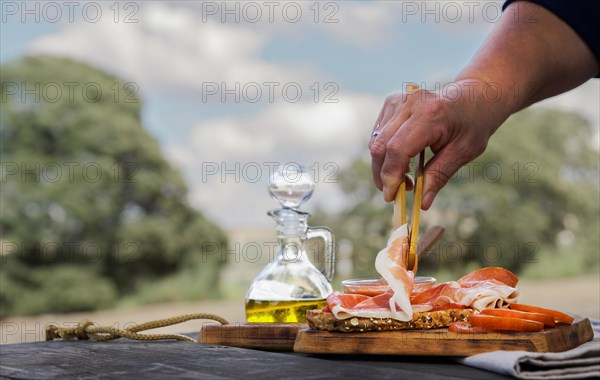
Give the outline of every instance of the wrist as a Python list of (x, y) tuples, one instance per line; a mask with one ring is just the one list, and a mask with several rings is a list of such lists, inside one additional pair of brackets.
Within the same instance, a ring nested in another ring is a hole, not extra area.
[(490, 135), (513, 113), (519, 109), (519, 99), (517, 87), (503, 85), (499, 83), (476, 77), (462, 78), (458, 77), (456, 81), (445, 86), (442, 92), (446, 100), (450, 102), (457, 102), (470, 105), (465, 109), (473, 109), (479, 117), (485, 119), (485, 124), (491, 127)]

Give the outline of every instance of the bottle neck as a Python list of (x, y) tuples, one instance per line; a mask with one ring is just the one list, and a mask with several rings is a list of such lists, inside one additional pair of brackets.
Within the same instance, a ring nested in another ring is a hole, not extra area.
[(277, 221), (277, 234), (279, 245), (279, 261), (296, 262), (306, 259), (305, 244), (308, 229), (307, 220), (308, 214), (296, 210), (283, 208), (283, 209), (274, 210), (268, 213)]

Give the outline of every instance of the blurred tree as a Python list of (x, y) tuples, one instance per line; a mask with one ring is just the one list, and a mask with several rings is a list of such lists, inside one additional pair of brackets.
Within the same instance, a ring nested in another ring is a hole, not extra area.
[[(553, 276), (597, 272), (599, 268), (598, 240), (600, 207), (598, 168), (599, 162), (598, 147), (594, 145), (593, 130), (587, 121), (574, 114), (544, 109), (529, 109), (512, 116), (492, 139), (485, 153), (459, 171), (439, 194), (432, 208), (422, 214), (421, 235), (432, 224), (443, 224), (446, 228), (445, 236), (419, 265), (420, 273), (435, 274), (445, 279), (454, 278), (480, 266), (502, 266), (517, 272), (541, 276)], [(392, 207), (381, 200), (382, 196), (372, 183), (370, 159), (360, 159), (339, 176), (339, 186), (349, 199), (348, 207), (338, 215), (316, 214), (317, 219), (335, 230), (338, 241), (346, 239), (352, 242), (354, 276), (375, 276), (374, 257), (385, 244), (391, 230)]]
[(89, 66), (64, 59), (45, 57), (30, 57), (2, 66), (2, 112), (0, 120), (2, 188), (0, 201), (2, 205), (1, 231), (0, 314), (87, 310), (111, 305), (118, 296), (135, 292), (148, 284), (180, 271), (194, 271), (198, 289), (205, 289), (205, 293), (197, 293), (196, 298), (216, 296), (219, 270), (224, 263), (218, 255), (202, 256), (202, 242), (225, 244), (226, 238), (222, 230), (189, 206), (186, 200), (187, 189), (180, 176), (162, 156), (157, 142), (143, 129), (140, 119), (140, 103), (135, 82), (126, 83)]

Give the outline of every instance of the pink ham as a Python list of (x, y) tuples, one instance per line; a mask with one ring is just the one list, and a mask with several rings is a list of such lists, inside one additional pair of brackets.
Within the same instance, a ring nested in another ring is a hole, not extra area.
[[(468, 307), (480, 310), (491, 308), (505, 308), (517, 301), (518, 293), (516, 286), (518, 279), (512, 272), (502, 268), (482, 268), (467, 275), (458, 280), (439, 284), (419, 293), (414, 293), (409, 297), (405, 291), (412, 288), (412, 272), (408, 271), (405, 276), (397, 267), (402, 267), (403, 260), (393, 260), (394, 256), (386, 256), (384, 262), (392, 267), (385, 274), (399, 274), (398, 278), (393, 277), (400, 290), (398, 294), (391, 283), (391, 290), (373, 297), (359, 294), (343, 294), (335, 292), (326, 299), (331, 310), (338, 319), (345, 319), (353, 316), (360, 317), (391, 318), (404, 321), (415, 312)], [(378, 256), (384, 254), (389, 253), (384, 249)], [(404, 303), (399, 305), (398, 298)], [(407, 298), (409, 307), (405, 306)]]
[(373, 297), (357, 294), (346, 294), (335, 292), (328, 296), (327, 301), (332, 313), (339, 319), (344, 319), (352, 317), (381, 318), (386, 318), (390, 315), (389, 301), (392, 295), (391, 291)]
[(458, 281), (458, 283), (464, 286), (466, 284), (470, 282), (477, 282), (485, 280), (495, 280), (514, 288), (518, 282), (518, 277), (510, 271), (506, 269), (499, 267), (487, 267), (485, 268), (478, 269), (462, 277)]
[(407, 268), (409, 244), (407, 224), (404, 224), (393, 232), (388, 242), (388, 246), (378, 253), (375, 263), (375, 267), (379, 274), (387, 281), (393, 293), (389, 299), (389, 307), (392, 318), (402, 321), (411, 321), (413, 314), (413, 308), (410, 301), (415, 275), (413, 271), (408, 271)]

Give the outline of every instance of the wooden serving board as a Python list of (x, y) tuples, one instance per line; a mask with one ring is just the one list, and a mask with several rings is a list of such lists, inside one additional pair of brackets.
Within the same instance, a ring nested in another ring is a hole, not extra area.
[(424, 330), (412, 330), (380, 332), (356, 332), (352, 333), (319, 331), (310, 329), (303, 329), (298, 332), (293, 351), (304, 353), (323, 354), (356, 354), (401, 355), (456, 356), (468, 356), (485, 352), (501, 350), (516, 351), (520, 350), (536, 352), (559, 352), (568, 350), (593, 339), (593, 332), (589, 319), (578, 319), (571, 325), (564, 325), (539, 332), (528, 333), (520, 332), (496, 333), (477, 333), (461, 334), (450, 332), (446, 329)]
[(201, 343), (257, 349), (273, 351), (279, 351), (283, 350), (292, 351), (298, 331), (309, 328), (307, 324), (291, 323), (284, 324), (266, 323), (249, 323), (247, 324), (217, 325), (206, 325), (202, 327), (198, 341)]

